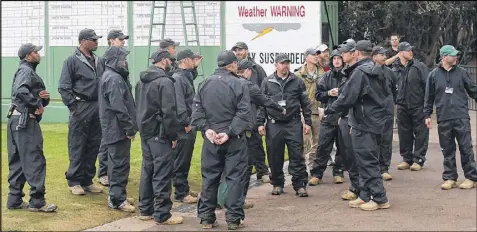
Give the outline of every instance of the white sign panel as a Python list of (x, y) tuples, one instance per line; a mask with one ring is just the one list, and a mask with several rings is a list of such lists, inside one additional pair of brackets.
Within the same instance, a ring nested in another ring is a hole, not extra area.
[(287, 53), (291, 61), (291, 71), (304, 63), (304, 53), (307, 48), (316, 47), (321, 44), (321, 14), (320, 9), (321, 5), (321, 1), (227, 1), (226, 6), (225, 20), (226, 26), (226, 49), (231, 49), (236, 42), (240, 41), (245, 42), (248, 46), (251, 59), (252, 58), (265, 69), (268, 75), (274, 72), (274, 62), (275, 58), (278, 53)]

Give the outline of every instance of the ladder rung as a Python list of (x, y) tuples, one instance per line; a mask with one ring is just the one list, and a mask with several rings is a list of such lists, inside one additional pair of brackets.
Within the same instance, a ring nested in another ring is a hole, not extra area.
[(165, 6), (154, 6), (154, 8), (160, 8), (165, 9), (167, 7)]
[(151, 40), (151, 42), (157, 42), (161, 41), (161, 39), (157, 39), (155, 40)]
[(198, 25), (195, 23), (185, 23), (185, 25)]
[(199, 42), (196, 40), (190, 40), (187, 42)]
[(190, 5), (188, 6), (181, 6), (184, 8), (195, 8), (195, 6)]
[(151, 25), (165, 25), (165, 23), (154, 23)]

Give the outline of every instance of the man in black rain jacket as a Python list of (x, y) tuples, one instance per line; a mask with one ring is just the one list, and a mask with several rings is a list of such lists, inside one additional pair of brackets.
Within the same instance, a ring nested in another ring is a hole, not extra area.
[(444, 159), (444, 170), (442, 178), (445, 182), (440, 187), (445, 190), (457, 187), (456, 183), (458, 176), (456, 165), (456, 147), (455, 140), (457, 140), (461, 157), (461, 162), (464, 173), (465, 181), (458, 186), (463, 189), (471, 189), (477, 185), (477, 173), (472, 143), (470, 121), (468, 110), (468, 98), (477, 99), (477, 87), (475, 81), (471, 79), (468, 72), (460, 67), (456, 66), (458, 52), (452, 45), (445, 45), (440, 50), (441, 62), (430, 74), (426, 85), (424, 114), (427, 116), (425, 122), (428, 128), (431, 129), (431, 118), (434, 102), (436, 106), (439, 140)]
[(129, 73), (126, 66), (126, 58), (129, 53), (125, 48), (113, 46), (108, 49), (104, 54), (105, 70), (101, 79), (99, 89), (99, 113), (104, 144), (107, 146), (109, 191), (108, 203), (109, 207), (127, 212), (134, 212), (135, 208), (127, 200), (126, 188), (130, 170), (130, 156), (131, 142), (137, 133), (135, 105), (131, 90), (131, 86), (128, 79)]
[(228, 190), (226, 195), (225, 206), (227, 210), (226, 219), (229, 229), (233, 230), (238, 229), (245, 216), (243, 208), (244, 200), (244, 181), (247, 176), (247, 147), (245, 133), (251, 122), (251, 110), (249, 91), (236, 76), (238, 59), (233, 52), (225, 50), (219, 53), (217, 59), (218, 69), (207, 79), (199, 85), (197, 93), (194, 98), (192, 118), (192, 125), (202, 132), (204, 140), (202, 148), (201, 166), (202, 176), (202, 192), (198, 204), (198, 216), (201, 220), (202, 227), (206, 229), (211, 228), (216, 224), (216, 216), (215, 211), (218, 200), (218, 191), (222, 173)]
[(173, 217), (170, 212), (172, 207), (171, 195), (172, 189), (172, 179), (174, 163), (172, 156), (173, 149), (176, 146), (177, 134), (180, 128), (177, 118), (177, 113), (176, 98), (174, 84), (174, 79), (167, 75), (165, 70), (171, 65), (172, 56), (168, 51), (162, 50), (152, 54), (151, 58), (153, 65), (145, 71), (141, 72), (140, 77), (135, 89), (137, 111), (137, 124), (141, 135), (142, 159), (141, 177), (139, 191), (139, 200), (140, 220), (147, 220), (154, 219), (157, 223), (171, 225), (180, 224), (184, 221), (182, 217)]
[(356, 42), (355, 49), (355, 54), (358, 59), (358, 67), (354, 70), (347, 83), (344, 87), (343, 92), (334, 103), (325, 110), (325, 114), (331, 114), (349, 109), (349, 124), (351, 127), (351, 137), (360, 178), (360, 189), (359, 198), (348, 203), (352, 207), (359, 207), (363, 210), (373, 210), (389, 208), (390, 206), (382, 180), (379, 163), (379, 145), (382, 139), (382, 126), (389, 116), (386, 101), (386, 97), (392, 94), (387, 82), (387, 78), (380, 74), (380, 67), (375, 67), (371, 59), (372, 45), (370, 41), (364, 40)]

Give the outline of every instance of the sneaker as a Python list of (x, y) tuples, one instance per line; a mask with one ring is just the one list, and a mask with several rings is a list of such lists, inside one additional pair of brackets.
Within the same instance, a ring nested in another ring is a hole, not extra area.
[(299, 197), (308, 197), (308, 194), (305, 188), (300, 188), (296, 191), (296, 195)]
[(417, 163), (413, 163), (411, 167), (410, 165), (410, 170), (413, 171), (418, 171), (422, 169), (422, 166), (421, 165)]
[(356, 194), (348, 190), (346, 190), (344, 194), (340, 197), (344, 200), (354, 200), (358, 198)]
[(405, 170), (410, 168), (410, 167), (409, 163), (405, 162), (401, 162), (397, 167), (398, 170)]
[(349, 207), (354, 208), (359, 208), (361, 205), (367, 203), (365, 202), (361, 199), (358, 197), (357, 199), (350, 201), (349, 202)]
[(475, 182), (471, 180), (467, 179), (465, 179), (464, 182), (459, 185), (459, 188), (464, 189), (471, 189), (475, 187), (477, 187), (477, 182)]
[(447, 180), (441, 185), (441, 189), (444, 190), (449, 190), (453, 188), (456, 188), (457, 186), (456, 181), (452, 180)]
[(344, 178), (340, 176), (334, 176), (333, 179), (334, 179), (334, 183), (337, 184), (342, 184), (344, 182)]
[(365, 211), (372, 211), (380, 209), (386, 209), (390, 208), (390, 203), (388, 202), (380, 204), (377, 203), (372, 200), (371, 200), (368, 202), (360, 205), (360, 209), (364, 210)]
[(79, 185), (74, 185), (76, 186), (69, 187), (69, 191), (70, 190), (72, 194), (77, 195), (84, 195), (86, 194), (83, 188)]
[(134, 206), (130, 204), (126, 201), (124, 202), (122, 202), (124, 203), (120, 205), (117, 209), (118, 209), (125, 212), (134, 213), (136, 209), (135, 208)]
[(218, 226), (218, 222), (216, 221), (213, 222), (215, 223), (203, 223), (202, 225), (202, 229), (213, 229), (211, 228), (216, 227)]
[(54, 204), (45, 204), (43, 207), (39, 208), (28, 207), (30, 208), (28, 209), (32, 212), (48, 212), (46, 213), (55, 212), (57, 210), (57, 206)]
[(283, 192), (283, 188), (279, 186), (274, 186), (271, 194), (274, 195), (281, 195)]
[(243, 223), (241, 222), (237, 223), (228, 223), (228, 230), (236, 230), (240, 228), (244, 227)]
[(109, 181), (108, 176), (102, 176), (98, 178), (98, 182), (102, 185), (105, 186), (109, 186)]
[(103, 188), (95, 184), (92, 184), (88, 186), (84, 186), (83, 188), (85, 192), (97, 193), (101, 193), (103, 192)]
[(182, 218), (184, 217), (178, 216), (172, 216), (167, 220), (166, 221), (159, 223), (158, 221), (157, 224), (162, 225), (173, 225), (182, 224), (184, 219)]
[(155, 218), (151, 215), (141, 215), (140, 214), (139, 219), (143, 221), (153, 220)]
[(7, 208), (11, 210), (22, 209), (28, 209), (29, 207), (29, 203), (27, 202), (21, 201), (23, 202), (19, 205), (14, 207), (9, 207)]
[(262, 176), (260, 180), (261, 180), (262, 183), (270, 183), (270, 180), (268, 175), (263, 175), (265, 176)]
[(254, 207), (254, 204), (253, 203), (246, 200), (245, 201), (243, 207), (243, 209), (249, 209)]
[(323, 183), (322, 180), (316, 177), (313, 177), (309, 180), (308, 185), (313, 186), (315, 186)]
[(392, 180), (392, 177), (389, 173), (385, 172), (387, 173), (382, 173), (382, 177), (384, 181), (387, 181)]

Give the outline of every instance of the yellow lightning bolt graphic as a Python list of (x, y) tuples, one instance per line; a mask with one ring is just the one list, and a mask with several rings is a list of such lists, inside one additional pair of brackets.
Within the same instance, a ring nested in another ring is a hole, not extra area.
[(263, 30), (256, 36), (251, 40), (253, 40), (260, 37), (265, 35), (265, 34), (269, 33), (274, 29), (271, 27), (267, 27), (269, 28), (266, 28)]

